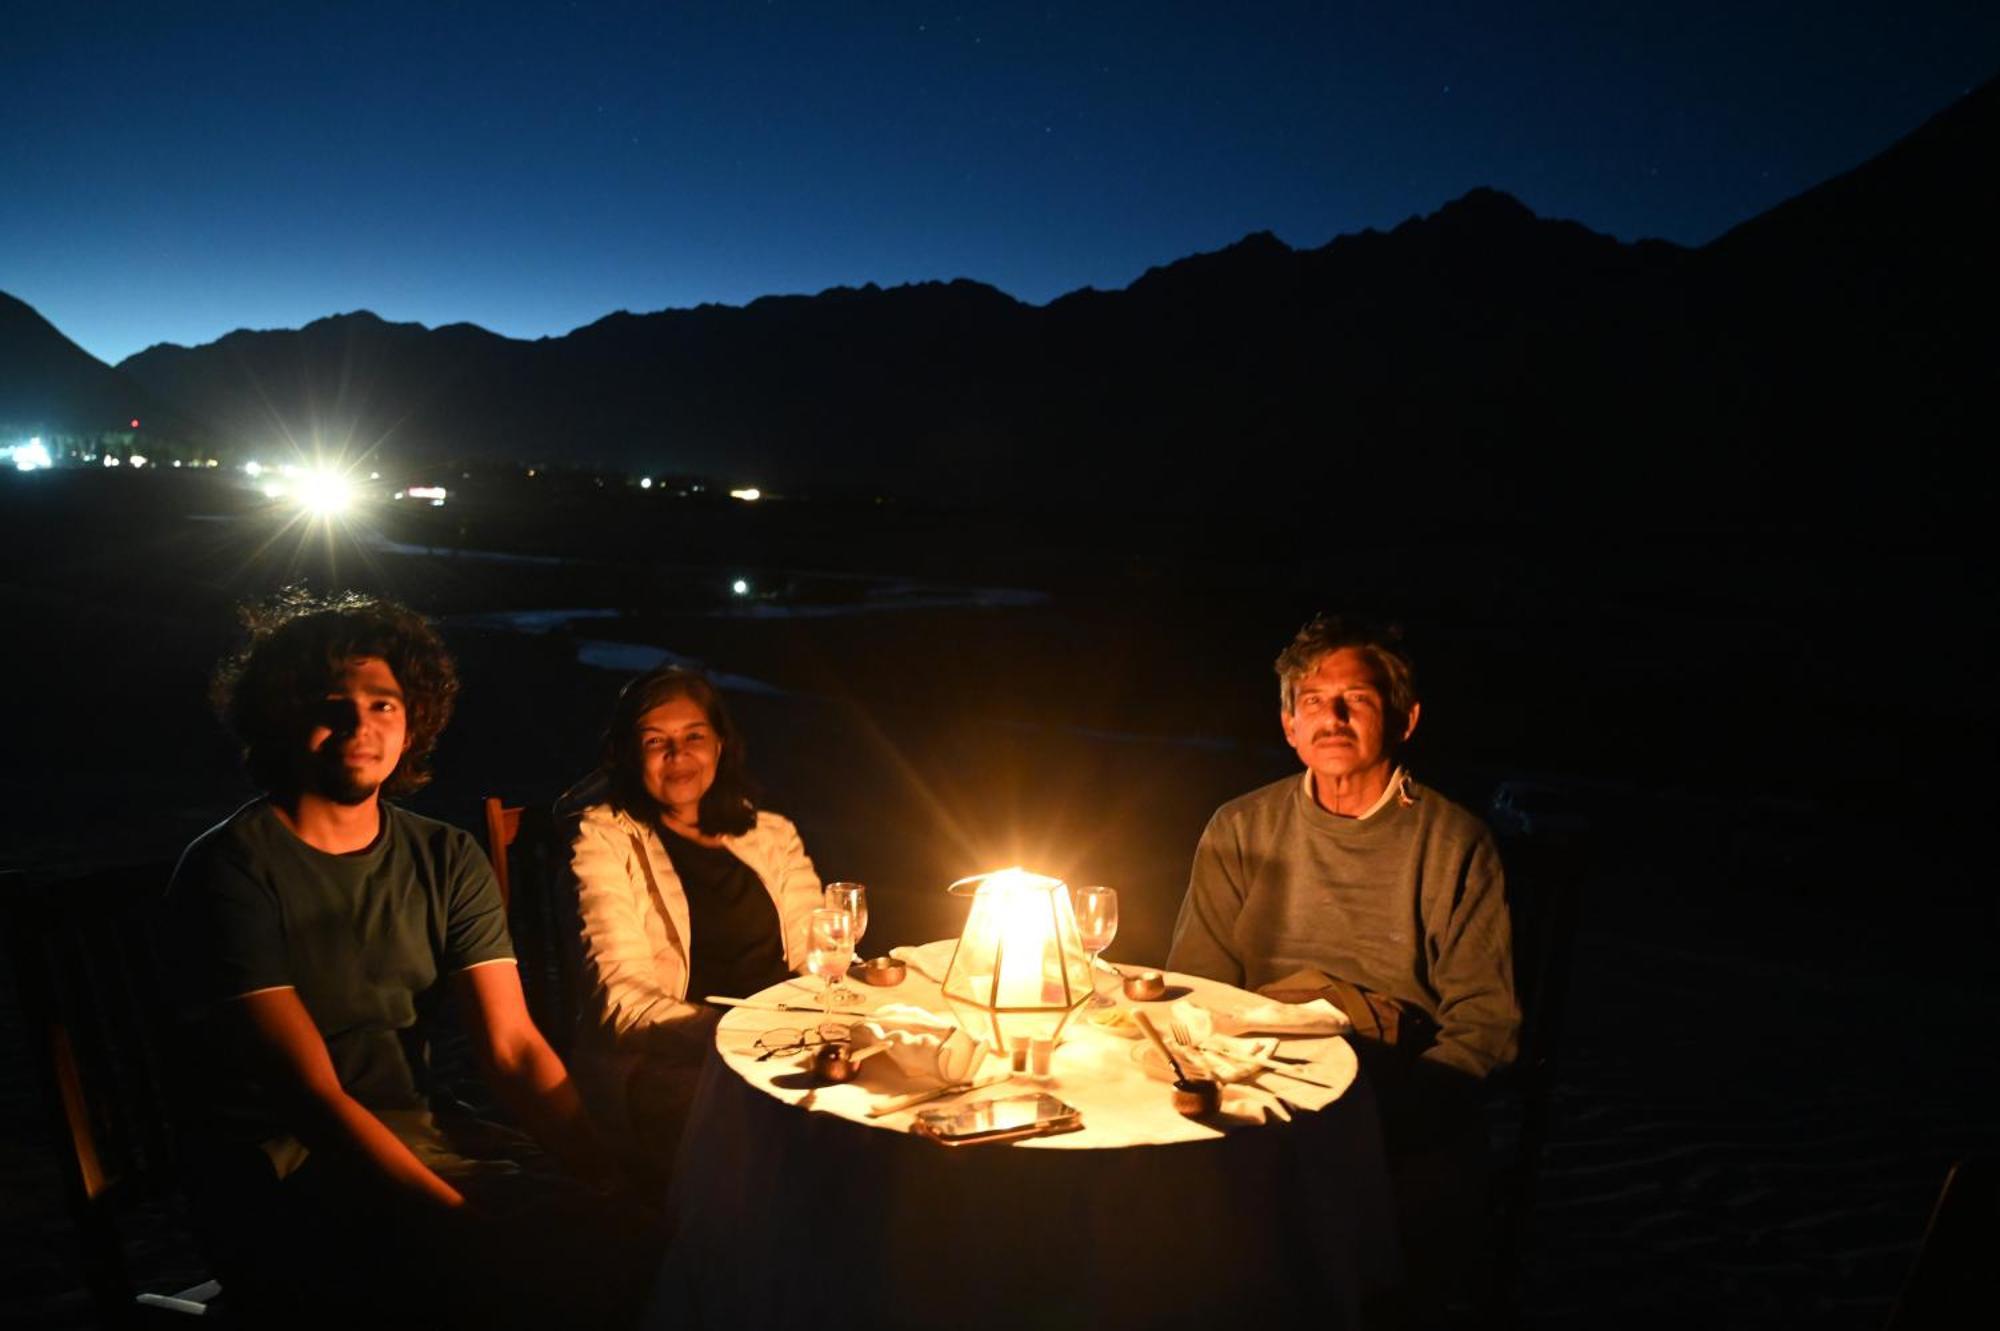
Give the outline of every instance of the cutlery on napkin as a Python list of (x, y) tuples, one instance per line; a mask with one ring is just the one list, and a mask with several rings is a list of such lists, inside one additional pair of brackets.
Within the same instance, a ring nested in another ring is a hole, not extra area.
[[(1183, 999), (1170, 1008), (1170, 1018), (1175, 1028), (1187, 1036), (1183, 1043), (1208, 1059), (1220, 1078), (1227, 1081), (1247, 1080), (1258, 1069), (1323, 1089), (1340, 1090), (1345, 1087), (1309, 1074), (1316, 1070), (1309, 1061), (1276, 1059), (1276, 1040), (1235, 1037), (1219, 1033), (1225, 1022), (1225, 1014), (1216, 1013)], [(1324, 1014), (1312, 1013), (1306, 1019), (1317, 1022), (1325, 1020)]]

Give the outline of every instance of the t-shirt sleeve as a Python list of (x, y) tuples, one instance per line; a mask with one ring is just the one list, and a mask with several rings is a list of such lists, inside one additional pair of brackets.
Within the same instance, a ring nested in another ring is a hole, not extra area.
[(1493, 839), (1482, 830), (1463, 862), (1433, 964), (1433, 981), (1440, 997), (1438, 1039), (1422, 1056), (1482, 1079), (1513, 1062), (1517, 1052), (1521, 1017), (1512, 970), (1513, 949), (1503, 868)]
[(1241, 985), (1244, 980), (1244, 965), (1232, 942), (1237, 918), (1242, 911), (1245, 889), (1235, 827), (1219, 810), (1206, 826), (1191, 864), (1189, 885), (1175, 927), (1168, 958), (1169, 969)]
[(513, 960), (515, 956), (497, 880), (487, 857), (471, 837), (461, 832), (453, 838), (451, 870), (449, 876), (444, 955), (441, 970), (456, 971), (491, 961)]
[(243, 861), (214, 846), (196, 846), (183, 858), (170, 883), (166, 904), (184, 996), (200, 1006), (263, 990), (295, 985), (286, 942), (284, 921), (273, 884)]

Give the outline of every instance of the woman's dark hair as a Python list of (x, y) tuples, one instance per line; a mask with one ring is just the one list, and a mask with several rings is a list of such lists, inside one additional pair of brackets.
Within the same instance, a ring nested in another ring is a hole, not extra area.
[(400, 604), (354, 593), (318, 597), (291, 587), (270, 600), (241, 606), (238, 613), (249, 638), (244, 648), (217, 667), (210, 694), (219, 715), (243, 746), (245, 764), (253, 780), (268, 793), (295, 794), (304, 775), (305, 740), (316, 721), (321, 700), (353, 660), (370, 656), (385, 661), (404, 693), (408, 746), (381, 791), (405, 796), (431, 780), (429, 759), (452, 712), (459, 686), (453, 661), (428, 621)]
[(698, 805), (698, 828), (705, 836), (740, 835), (754, 827), (760, 790), (749, 774), (744, 742), (719, 691), (704, 674), (680, 667), (666, 667), (635, 678), (621, 690), (603, 741), (601, 768), (613, 806), (642, 821), (658, 822), (665, 812), (645, 788), (639, 727), (642, 718), (654, 708), (678, 698), (688, 698), (703, 710), (721, 748), (714, 779)]

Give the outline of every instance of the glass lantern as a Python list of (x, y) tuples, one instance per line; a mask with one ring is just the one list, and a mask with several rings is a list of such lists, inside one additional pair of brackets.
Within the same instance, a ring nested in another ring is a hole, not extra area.
[(960, 1026), (1004, 1055), (1017, 1040), (1055, 1039), (1072, 1013), (1092, 995), (1092, 980), (1087, 955), (1081, 945), (1068, 890), (1062, 881), (1013, 867), (984, 875), (963, 884), (974, 887), (970, 913), (943, 979), (942, 995)]

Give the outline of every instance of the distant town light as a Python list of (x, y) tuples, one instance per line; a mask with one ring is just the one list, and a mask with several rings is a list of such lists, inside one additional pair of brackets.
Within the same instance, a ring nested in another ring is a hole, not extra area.
[(728, 492), (730, 497), (747, 502), (754, 502), (763, 497), (759, 488), (752, 487), (733, 489)]
[(122, 465), (121, 460), (115, 455), (106, 454), (103, 459), (103, 465), (108, 468), (114, 468)]
[(53, 459), (41, 438), (37, 436), (6, 450), (18, 471), (25, 472), (53, 467)]
[(145, 467), (149, 464), (149, 459), (143, 455), (133, 454), (130, 458), (129, 465), (136, 469)]
[(738, 578), (732, 582), (731, 589), (734, 594), (740, 596), (748, 595), (750, 591), (750, 584), (746, 579)]
[(447, 488), (440, 486), (413, 486), (397, 493), (398, 499), (406, 495), (410, 498), (428, 500), (432, 506), (443, 506), (447, 497)]
[(253, 479), (261, 475), (263, 468), (260, 462), (253, 459), (243, 464), (243, 471)]
[(130, 421), (130, 428), (133, 430), (138, 430), (141, 424), (139, 418), (132, 418)]
[(641, 490), (650, 490), (653, 485), (652, 477), (641, 477), (638, 483)]

